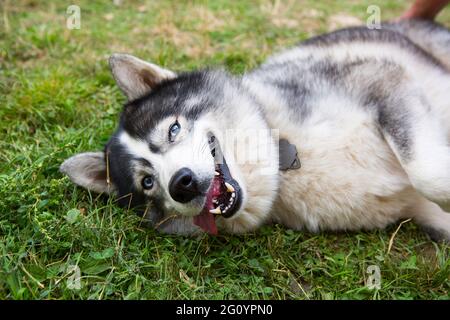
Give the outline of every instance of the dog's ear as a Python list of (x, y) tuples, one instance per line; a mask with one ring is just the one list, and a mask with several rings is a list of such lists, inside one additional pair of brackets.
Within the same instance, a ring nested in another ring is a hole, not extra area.
[(107, 170), (104, 156), (104, 152), (87, 152), (85, 153), (80, 153), (65, 160), (60, 167), (60, 171), (65, 174), (76, 184), (89, 190), (99, 193), (104, 193), (111, 194), (114, 190), (113, 186), (107, 183)]
[(151, 91), (157, 84), (164, 80), (175, 78), (176, 74), (171, 71), (150, 63), (144, 61), (133, 56), (125, 54), (113, 54), (108, 61), (113, 75), (119, 87), (124, 93), (130, 101), (140, 97)]

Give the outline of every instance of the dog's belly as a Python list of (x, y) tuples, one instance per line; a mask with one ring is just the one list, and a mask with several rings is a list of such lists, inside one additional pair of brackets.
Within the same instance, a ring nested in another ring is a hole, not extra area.
[(302, 167), (297, 170), (291, 170), (281, 173), (279, 196), (274, 205), (272, 215), (275, 221), (294, 229), (307, 229), (311, 231), (326, 230), (348, 230), (381, 228), (399, 219), (417, 195), (411, 187), (408, 179), (395, 156), (382, 137), (373, 121), (367, 113), (353, 111), (347, 114), (342, 113), (316, 119), (299, 127), (286, 126), (279, 133), (297, 146)]

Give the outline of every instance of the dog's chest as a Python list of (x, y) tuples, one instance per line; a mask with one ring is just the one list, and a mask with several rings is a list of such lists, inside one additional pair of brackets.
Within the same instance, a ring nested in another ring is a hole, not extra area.
[(318, 104), (317, 110), (310, 115), (308, 120), (301, 123), (287, 119), (273, 117), (269, 120), (271, 127), (280, 130), (280, 138), (285, 138), (297, 147), (301, 164), (301, 169), (282, 171), (278, 198), (274, 207), (278, 221), (295, 229), (305, 228), (315, 231), (321, 229), (350, 229), (382, 227), (396, 219), (408, 204), (412, 192), (407, 178), (400, 165), (382, 137), (371, 115), (363, 110), (350, 107), (340, 109), (339, 102), (334, 101), (335, 107), (327, 112), (323, 109), (324, 104)]

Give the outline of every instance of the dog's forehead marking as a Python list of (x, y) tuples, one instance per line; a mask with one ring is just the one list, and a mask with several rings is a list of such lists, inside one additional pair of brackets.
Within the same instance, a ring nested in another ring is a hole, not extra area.
[(159, 163), (159, 159), (158, 155), (153, 153), (151, 151), (147, 142), (142, 140), (136, 139), (132, 137), (124, 130), (119, 136), (119, 140), (121, 144), (125, 147), (129, 154), (133, 155), (137, 158), (142, 158), (148, 161), (153, 165)]
[(184, 109), (187, 111), (193, 109), (193, 108), (203, 104), (205, 100), (205, 98), (204, 96), (200, 94), (196, 94), (196, 95), (191, 94), (184, 102)]

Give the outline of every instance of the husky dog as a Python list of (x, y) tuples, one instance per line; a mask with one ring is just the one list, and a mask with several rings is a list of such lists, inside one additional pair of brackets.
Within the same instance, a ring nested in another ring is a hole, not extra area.
[[(76, 184), (98, 193), (116, 194), (122, 206), (141, 207), (145, 218), (158, 230), (169, 233), (190, 234), (205, 231), (214, 235), (218, 232), (242, 233), (254, 230), (265, 223), (278, 223), (295, 230), (306, 229), (313, 232), (324, 230), (354, 230), (382, 228), (401, 219), (412, 218), (436, 239), (450, 240), (450, 79), (450, 31), (432, 22), (412, 20), (383, 25), (381, 29), (349, 28), (311, 38), (288, 50), (272, 57), (260, 67), (240, 77), (233, 76), (222, 70), (206, 70), (179, 74), (126, 54), (113, 54), (109, 61), (115, 80), (128, 99), (121, 115), (119, 125), (102, 152), (81, 153), (66, 160), (60, 168)], [(249, 137), (244, 149), (267, 151), (253, 161), (239, 162), (239, 148), (230, 147), (224, 140), (226, 131), (253, 132), (259, 138)], [(288, 170), (263, 170), (271, 163), (282, 162), (277, 149), (282, 138), (296, 151), (302, 167)], [(217, 153), (221, 154), (223, 161), (217, 161)]]

